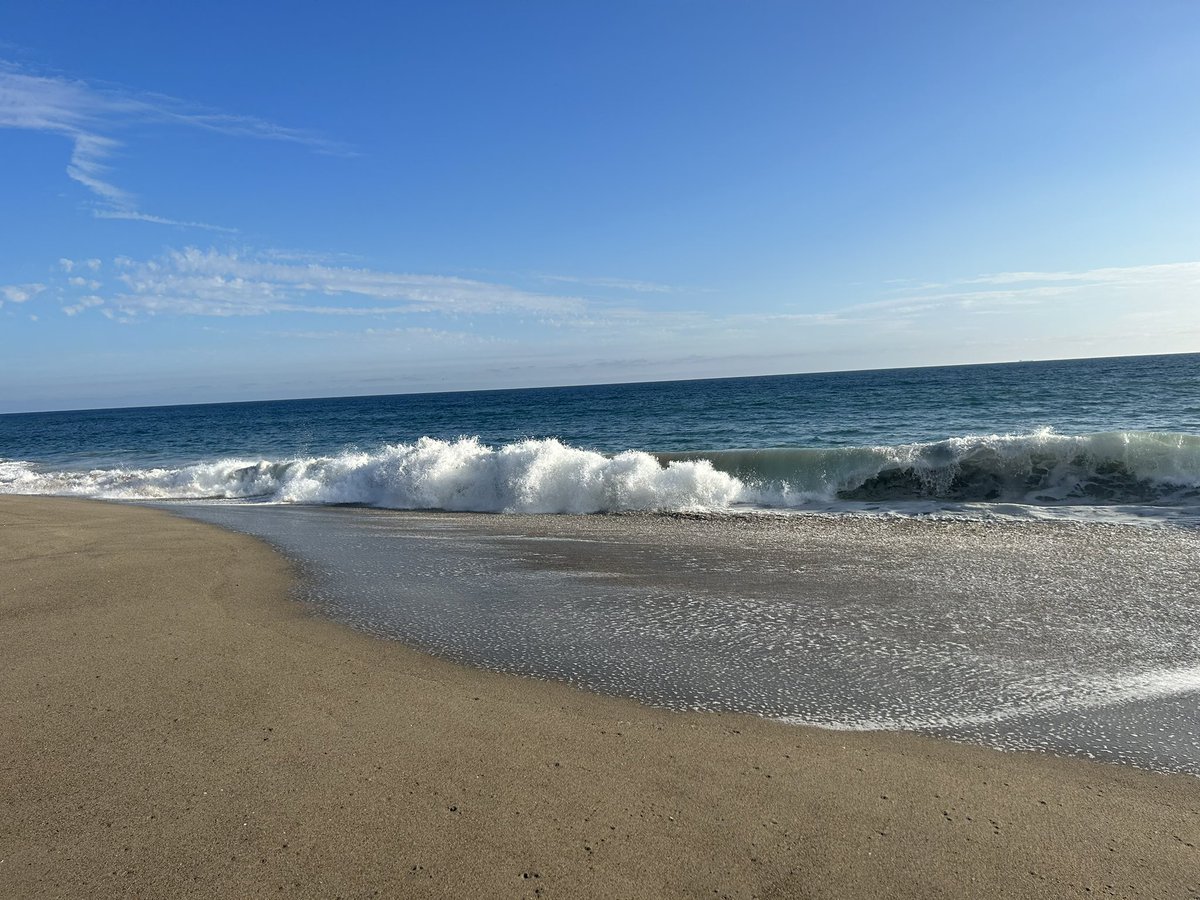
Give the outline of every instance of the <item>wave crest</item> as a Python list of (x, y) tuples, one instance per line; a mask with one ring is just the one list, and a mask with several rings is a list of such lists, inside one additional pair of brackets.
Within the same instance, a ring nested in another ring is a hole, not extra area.
[(890, 446), (825, 449), (788, 448), (659, 454), (657, 458), (666, 463), (704, 458), (720, 470), (741, 479), (750, 491), (783, 505), (838, 501), (880, 502), (934, 500), (957, 502), (1001, 502), (1031, 504), (1180, 504), (1200, 501), (1200, 436), (1150, 432), (1116, 432), (1066, 437), (1047, 429), (1029, 434), (956, 437), (941, 441)]
[(283, 461), (224, 460), (176, 468), (95, 470), (87, 472), (40, 472), (24, 462), (0, 463), (0, 490), (11, 493), (63, 494), (111, 499), (255, 499), (307, 504), (358, 504), (388, 508), (555, 513), (680, 510), (725, 507), (737, 501), (743, 488), (739, 481), (702, 460), (674, 462), (664, 466), (649, 454), (631, 450), (611, 457), (551, 440), (528, 440), (493, 449), (470, 437), (451, 442), (426, 437), (412, 444), (387, 445), (374, 452), (346, 452), (330, 457), (306, 457)]
[(174, 468), (47, 471), (29, 463), (0, 460), (0, 492), (72, 495), (122, 500), (233, 499), (315, 504), (356, 504), (389, 508), (538, 513), (711, 510), (740, 505), (764, 508), (820, 508), (919, 501), (1007, 503), (1040, 506), (1086, 506), (1136, 504), (1183, 507), (1200, 505), (1200, 435), (1137, 432), (1066, 436), (1046, 430), (1024, 435), (976, 436), (894, 446), (822, 449), (788, 448), (653, 454), (631, 450), (610, 456), (551, 440), (528, 440), (493, 448), (472, 437), (449, 441), (425, 437), (414, 443), (387, 445), (370, 452), (348, 451), (333, 456), (254, 461), (229, 459)]

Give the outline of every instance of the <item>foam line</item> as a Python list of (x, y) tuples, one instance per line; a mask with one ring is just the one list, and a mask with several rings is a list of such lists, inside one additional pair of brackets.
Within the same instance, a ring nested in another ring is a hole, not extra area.
[(859, 448), (724, 450), (654, 455), (633, 449), (611, 456), (542, 438), (491, 448), (473, 437), (447, 441), (425, 437), (414, 443), (385, 445), (372, 451), (349, 450), (335, 455), (274, 460), (222, 459), (173, 468), (115, 468), (84, 471), (52, 470), (29, 462), (0, 460), (0, 492), (68, 495), (127, 500), (233, 499), (312, 504), (358, 504), (388, 508), (539, 513), (717, 510), (738, 506), (772, 509), (829, 509), (837, 505), (901, 505), (915, 502), (1021, 504), (1037, 507), (1112, 507), (1121, 505), (1184, 508), (1200, 506), (1200, 436), (1137, 432), (1067, 436), (1041, 431), (1030, 434), (959, 437), (937, 442)]

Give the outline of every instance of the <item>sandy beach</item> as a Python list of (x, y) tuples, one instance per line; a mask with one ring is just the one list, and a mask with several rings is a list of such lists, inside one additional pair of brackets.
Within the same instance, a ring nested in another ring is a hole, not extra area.
[(0, 896), (29, 896), (886, 897), (1188, 897), (1200, 892), (1200, 780), (1036, 754), (1003, 753), (906, 734), (852, 733), (783, 726), (747, 716), (666, 712), (556, 684), (468, 669), (329, 623), (289, 597), (295, 574), (286, 560), (258, 541), (154, 510), (74, 500), (4, 497), (0, 499), (0, 652), (5, 680), (0, 725)]

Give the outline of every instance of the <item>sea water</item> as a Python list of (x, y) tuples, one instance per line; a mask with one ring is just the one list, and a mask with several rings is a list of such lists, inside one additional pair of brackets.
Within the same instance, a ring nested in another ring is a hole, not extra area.
[[(145, 501), (267, 539), (305, 567), (300, 597), (349, 625), (471, 664), (556, 679), (671, 707), (731, 710), (838, 728), (907, 728), (1009, 748), (1045, 749), (1200, 775), (1200, 354), (683, 382), (0, 415), (0, 492)], [(530, 513), (614, 513), (635, 515), (535, 516)]]
[(265, 539), (304, 566), (300, 597), (342, 623), (471, 665), (557, 680), (670, 708), (733, 711), (840, 729), (913, 730), (1010, 749), (1040, 749), (1200, 776), (1200, 532), (1180, 527), (1138, 528), (1064, 522), (966, 521), (928, 517), (665, 515), (544, 516), (414, 512), (338, 507), (197, 503), (186, 514)]
[(574, 387), (0, 415), (0, 491), (137, 500), (213, 499), (302, 504), (357, 504), (384, 508), (543, 513), (744, 509), (1093, 516), (1190, 520), (1200, 503), (1200, 354)]

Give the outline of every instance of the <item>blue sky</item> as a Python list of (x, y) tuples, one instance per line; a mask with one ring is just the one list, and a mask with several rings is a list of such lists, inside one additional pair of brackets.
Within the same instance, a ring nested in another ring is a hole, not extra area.
[(11, 4), (0, 19), (0, 411), (599, 382), (1200, 350), (1200, 6), (1194, 3), (929, 3), (611, 2), (248, 4), (66, 3)]

